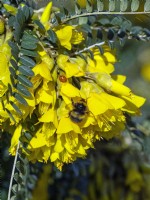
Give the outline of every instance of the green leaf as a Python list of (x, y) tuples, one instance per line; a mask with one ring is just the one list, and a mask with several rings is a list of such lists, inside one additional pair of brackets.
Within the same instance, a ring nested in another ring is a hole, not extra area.
[(128, 0), (120, 0), (120, 11), (125, 12), (127, 10), (128, 6)]
[(37, 43), (34, 43), (30, 41), (23, 40), (21, 44), (21, 47), (25, 49), (28, 49), (33, 50), (37, 48)]
[(13, 76), (15, 79), (17, 75), (16, 76), (16, 71), (13, 69), (15, 68), (9, 67), (9, 72), (10, 70), (11, 76)]
[(25, 21), (25, 17), (23, 11), (20, 9), (18, 9), (18, 14), (17, 12), (16, 18), (21, 27), (23, 26)]
[(11, 106), (13, 107), (16, 112), (20, 115), (22, 115), (22, 113), (18, 106), (14, 103), (15, 102), (10, 101)]
[(81, 6), (80, 8), (79, 4), (76, 3), (75, 6), (75, 11), (76, 15), (80, 15), (82, 10), (81, 11)]
[(20, 53), (21, 53), (26, 56), (33, 57), (38, 57), (38, 53), (36, 51), (32, 51), (31, 49), (31, 51), (26, 49), (21, 49)]
[(32, 59), (26, 56), (21, 56), (19, 62), (24, 65), (32, 68), (33, 67), (36, 65), (35, 61)]
[(32, 69), (26, 66), (21, 65), (21, 66), (18, 67), (18, 71), (22, 73), (23, 75), (28, 76), (33, 76), (34, 74), (35, 73), (31, 70)]
[(103, 0), (97, 0), (97, 10), (100, 12), (104, 10), (104, 5)]
[(31, 97), (32, 96), (30, 92), (28, 91), (26, 87), (25, 87), (21, 84), (18, 83), (16, 86), (16, 89), (22, 94), (27, 97)]
[(28, 7), (29, 9), (29, 16), (32, 17), (34, 12), (32, 8), (33, 7)]
[(87, 12), (92, 12), (93, 8), (92, 4), (91, 4), (90, 0), (87, 0), (86, 3), (86, 8)]
[(8, 25), (11, 27), (13, 27), (15, 22), (15, 16), (10, 16), (12, 17), (9, 17), (8, 21)]
[(127, 20), (123, 21), (123, 22), (121, 26), (122, 29), (126, 30), (130, 30), (132, 26), (132, 25), (131, 21)]
[(11, 112), (6, 108), (5, 109), (9, 116), (12, 120), (13, 121), (16, 123), (16, 121)]
[(125, 32), (123, 28), (121, 30), (120, 28), (117, 34), (117, 36), (120, 38), (118, 39), (122, 39), (121, 40), (125, 38), (126, 34), (126, 30)]
[(18, 200), (18, 197), (16, 196), (12, 196), (10, 200)]
[(26, 167), (23, 162), (19, 160), (18, 162), (17, 160), (16, 166), (17, 170), (23, 174), (25, 174), (26, 169), (25, 171), (25, 169)]
[(115, 9), (115, 0), (109, 0), (109, 11), (114, 11)]
[(24, 33), (22, 39), (22, 43), (23, 41), (27, 42), (38, 43), (39, 39), (38, 41), (38, 37), (37, 39), (36, 36), (32, 35), (30, 35), (34, 33), (29, 34), (31, 33), (28, 33), (27, 31), (25, 32)]
[(104, 50), (100, 44), (100, 46), (96, 45), (96, 46), (99, 50), (99, 51), (101, 54), (102, 56), (104, 54)]
[(11, 95), (12, 95), (12, 85), (11, 87), (10, 83), (8, 83), (8, 90)]
[(15, 195), (18, 191), (18, 184), (13, 184), (12, 189), (12, 190)]
[(91, 33), (92, 32), (91, 28), (89, 24), (82, 24), (81, 26), (81, 30), (82, 30), (87, 33), (90, 32)]
[(79, 55), (83, 60), (84, 58), (84, 60), (87, 64), (87, 58), (81, 53), (79, 53)]
[(93, 44), (93, 37), (92, 33), (89, 32), (87, 36), (86, 42), (86, 46), (89, 46)]
[(133, 11), (134, 12), (138, 10), (139, 6), (140, 5), (139, 0), (132, 0), (131, 7), (131, 11)]
[(119, 38), (120, 47), (121, 45), (123, 47), (124, 46), (126, 41), (125, 38)]
[(21, 176), (17, 173), (14, 174), (14, 179), (17, 183), (22, 184), (23, 182), (23, 178), (22, 180)]
[(28, 149), (27, 149), (29, 145), (27, 142), (23, 142), (22, 146), (23, 145), (22, 147), (27, 154), (31, 154), (31, 151)]
[(114, 17), (111, 21), (111, 24), (114, 25), (119, 25), (120, 26), (121, 25), (123, 21), (122, 17), (116, 16), (118, 17)]
[(115, 31), (111, 28), (109, 28), (107, 35), (107, 39), (109, 40), (113, 40), (115, 35)]
[(114, 41), (108, 41), (108, 43), (109, 47), (113, 50), (115, 46), (114, 43)]
[(10, 76), (10, 79), (13, 86), (15, 86), (15, 81), (13, 76)]
[(28, 133), (30, 132), (25, 132), (24, 134), (25, 138), (29, 141), (33, 138), (32, 134)]
[(18, 62), (19, 58), (19, 53), (18, 53), (13, 50), (11, 50), (12, 57)]
[(14, 176), (15, 181), (17, 182), (19, 178), (19, 174), (17, 173), (15, 173)]
[(57, 39), (57, 35), (56, 34), (53, 30), (49, 29), (47, 32), (48, 34), (48, 38), (52, 43), (56, 43)]
[(16, 71), (18, 68), (18, 66), (15, 60), (14, 59), (10, 59), (10, 61), (11, 65), (15, 68)]
[(26, 19), (27, 20), (31, 15), (30, 11), (28, 6), (25, 5), (22, 10)]
[(92, 60), (94, 60), (94, 56), (93, 52), (89, 49), (87, 51), (89, 54)]
[(53, 18), (51, 19), (51, 23), (56, 23), (60, 24), (61, 22), (61, 16), (60, 15), (55, 13), (55, 18)]
[(65, 16), (69, 16), (69, 12), (64, 6), (63, 9)]
[(138, 26), (134, 26), (132, 27), (130, 32), (132, 33), (130, 34), (137, 35), (138, 35), (141, 30), (142, 32), (142, 27)]
[(19, 74), (18, 77), (18, 81), (20, 81), (20, 83), (21, 83), (27, 87), (33, 87), (33, 84), (23, 75)]
[(2, 105), (3, 110), (5, 111), (5, 107), (4, 102), (2, 98), (0, 98), (0, 102)]
[(110, 20), (107, 18), (103, 18), (98, 21), (98, 22), (103, 25), (105, 25), (110, 24)]
[(28, 104), (26, 100), (19, 94), (18, 93), (14, 93), (13, 95), (19, 103), (20, 103), (25, 106), (29, 105)]
[(11, 50), (12, 56), (16, 59), (14, 60), (18, 60), (19, 50), (18, 46), (16, 45), (18, 44), (11, 41), (8, 42), (8, 43), (11, 48)]
[(34, 22), (41, 30), (46, 31), (45, 28), (42, 23), (38, 20), (34, 20)]
[(72, 79), (72, 84), (77, 88), (80, 90), (81, 88), (80, 82), (78, 78), (73, 76)]
[(78, 24), (79, 22), (79, 26), (80, 25), (89, 23), (88, 22), (88, 17), (80, 17), (78, 18), (79, 20)]
[(150, 0), (146, 0), (144, 7), (144, 11), (147, 12), (149, 12), (150, 10)]
[(101, 29), (99, 28), (97, 31), (97, 39), (101, 41), (103, 37), (103, 34)]
[(14, 26), (15, 29), (13, 34), (16, 41), (17, 42), (19, 43), (21, 36), (22, 32), (22, 28), (18, 22), (19, 21), (15, 21)]
[(13, 76), (10, 76), (11, 83), (13, 86), (14, 88), (15, 84), (15, 80)]
[(12, 50), (16, 52), (17, 53), (19, 53), (19, 46), (18, 48), (17, 43), (10, 41), (8, 43)]

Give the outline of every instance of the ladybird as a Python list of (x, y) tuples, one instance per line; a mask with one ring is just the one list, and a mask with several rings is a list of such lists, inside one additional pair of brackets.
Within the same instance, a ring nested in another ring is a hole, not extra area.
[(64, 82), (63, 83), (67, 82), (67, 80), (66, 76), (62, 75), (60, 75), (59, 78), (60, 82)]

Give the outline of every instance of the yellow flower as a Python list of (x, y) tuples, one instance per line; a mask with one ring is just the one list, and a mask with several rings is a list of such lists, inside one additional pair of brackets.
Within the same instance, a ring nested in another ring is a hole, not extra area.
[(42, 24), (43, 24), (47, 31), (50, 27), (50, 22), (49, 21), (51, 13), (52, 6), (52, 2), (49, 2), (45, 8), (41, 16), (40, 20)]
[(8, 84), (10, 84), (11, 83), (10, 78), (9, 63), (9, 61), (11, 53), (10, 51), (11, 51), (9, 46), (4, 40), (4, 42), (0, 47), (0, 97), (2, 97), (4, 95), (8, 88)]
[(71, 50), (71, 43), (72, 33), (73, 27), (69, 25), (64, 25), (66, 26), (60, 26), (58, 30), (58, 27), (56, 31), (55, 31), (58, 38), (60, 42), (61, 46), (65, 47), (66, 49)]
[(82, 43), (80, 42), (84, 40), (82, 33), (81, 33), (76, 30), (75, 29), (73, 26), (69, 25), (62, 25), (60, 26), (59, 26), (56, 28), (54, 30), (60, 42), (60, 45), (64, 47), (69, 50), (71, 50), (72, 46), (72, 44), (77, 44)]
[(11, 141), (11, 145), (9, 149), (9, 152), (13, 155), (15, 155), (17, 146), (19, 141), (20, 135), (21, 137), (22, 126), (20, 123), (16, 128), (13, 134)]
[[(77, 0), (77, 2), (80, 6), (81, 8), (85, 8), (86, 6), (86, 0)], [(94, 0), (90, 0), (90, 2), (92, 5), (97, 1)]]
[(60, 69), (64, 70), (66, 74), (66, 77), (69, 78), (73, 76), (79, 77), (77, 76), (83, 76), (85, 75), (85, 71), (86, 63), (84, 60), (79, 57), (75, 58), (69, 58), (69, 56), (64, 55), (60, 54), (62, 55), (59, 55), (57, 59), (57, 63)]
[(87, 71), (89, 71), (91, 73), (98, 72), (110, 74), (111, 73), (114, 71), (114, 65), (113, 65), (116, 61), (116, 59), (113, 53), (111, 52), (110, 51), (107, 47), (104, 47), (105, 52), (103, 53), (105, 54), (101, 55), (98, 49), (94, 49), (92, 50), (94, 55), (94, 60), (92, 60), (89, 56), (87, 59), (88, 64), (87, 67)]
[(75, 45), (80, 43), (84, 40), (83, 33), (81, 32), (76, 31), (78, 30), (73, 29), (71, 41), (71, 43)]

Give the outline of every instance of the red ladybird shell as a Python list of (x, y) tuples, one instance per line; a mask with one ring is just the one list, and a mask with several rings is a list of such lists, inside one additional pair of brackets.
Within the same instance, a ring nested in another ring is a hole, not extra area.
[(66, 76), (62, 75), (60, 75), (59, 78), (60, 81), (64, 83), (65, 82), (67, 82), (67, 80)]

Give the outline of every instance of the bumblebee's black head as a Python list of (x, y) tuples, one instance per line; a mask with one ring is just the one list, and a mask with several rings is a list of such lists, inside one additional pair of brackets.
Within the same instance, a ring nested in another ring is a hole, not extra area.
[(74, 104), (74, 109), (79, 112), (84, 113), (85, 112), (87, 108), (85, 102), (81, 102), (83, 101), (75, 103)]

